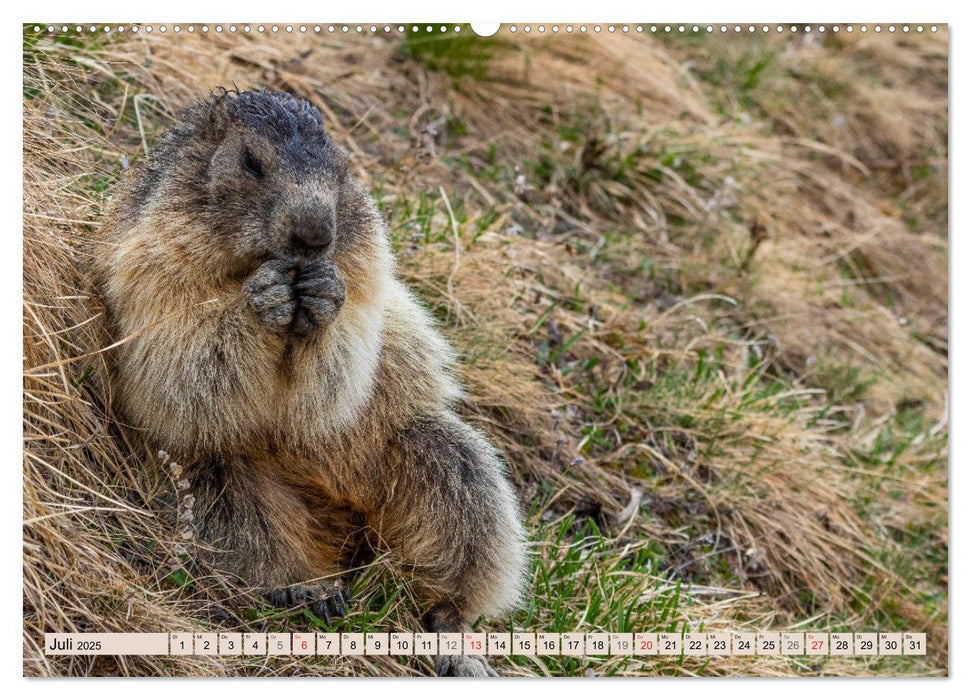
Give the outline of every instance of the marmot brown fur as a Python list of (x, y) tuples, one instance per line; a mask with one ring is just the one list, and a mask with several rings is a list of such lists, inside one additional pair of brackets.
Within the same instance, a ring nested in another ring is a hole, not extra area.
[[(284, 93), (230, 91), (213, 95), (185, 111), (113, 201), (96, 270), (116, 340), (126, 339), (113, 352), (114, 388), (123, 417), (189, 470), (199, 536), (210, 545), (218, 565), (267, 590), (278, 605), (306, 603), (322, 614), (343, 613), (341, 598), (317, 579), (332, 576), (354, 563), (363, 543), (388, 552), (413, 579), (427, 606), (426, 623), (431, 631), (459, 631), (481, 615), (494, 616), (517, 604), (525, 581), (524, 536), (513, 491), (497, 453), (481, 433), (459, 419), (454, 408), (461, 391), (452, 374), (453, 353), (423, 309), (396, 276), (385, 225), (370, 197), (349, 173), (346, 156), (326, 135), (319, 110)], [(437, 658), (439, 673), (464, 675), (492, 672), (474, 656)]]

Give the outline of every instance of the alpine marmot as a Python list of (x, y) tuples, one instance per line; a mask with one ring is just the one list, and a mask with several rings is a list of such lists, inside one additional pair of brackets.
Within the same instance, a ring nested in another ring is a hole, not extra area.
[[(481, 615), (494, 616), (515, 606), (524, 589), (525, 549), (516, 498), (496, 449), (455, 413), (461, 391), (453, 374), (454, 354), (425, 311), (397, 277), (385, 225), (371, 198), (350, 174), (346, 155), (327, 135), (318, 109), (285, 93), (221, 91), (187, 109), (113, 199), (95, 270), (118, 346), (112, 356), (115, 394), (123, 417), (186, 468), (193, 492), (197, 534), (209, 545), (216, 564), (264, 590), (277, 605), (307, 604), (323, 615), (342, 614), (346, 593), (320, 581), (345, 569), (371, 550), (387, 551), (412, 579), (426, 606), (424, 618), (429, 631), (460, 631)], [(493, 673), (478, 657), (440, 656), (435, 660), (439, 674), (470, 675)]]

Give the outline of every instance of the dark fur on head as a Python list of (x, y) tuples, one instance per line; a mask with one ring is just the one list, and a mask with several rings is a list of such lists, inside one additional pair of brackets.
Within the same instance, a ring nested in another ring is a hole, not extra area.
[(265, 90), (244, 92), (236, 90), (231, 91), (223, 89), (220, 93), (214, 95), (212, 102), (225, 103), (229, 116), (265, 134), (285, 139), (291, 139), (298, 136), (310, 142), (330, 142), (324, 130), (323, 121), (320, 111), (304, 99), (298, 99), (287, 93), (270, 93)]

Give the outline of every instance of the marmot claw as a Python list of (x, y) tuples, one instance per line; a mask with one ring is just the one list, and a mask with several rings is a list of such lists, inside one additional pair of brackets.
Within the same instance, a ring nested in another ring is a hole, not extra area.
[(332, 618), (344, 617), (347, 613), (347, 609), (353, 601), (346, 586), (340, 582), (329, 585), (310, 585), (296, 584), (271, 590), (265, 596), (274, 607), (283, 608), (305, 607), (310, 609), (318, 618), (324, 619), (326, 623), (330, 624)]

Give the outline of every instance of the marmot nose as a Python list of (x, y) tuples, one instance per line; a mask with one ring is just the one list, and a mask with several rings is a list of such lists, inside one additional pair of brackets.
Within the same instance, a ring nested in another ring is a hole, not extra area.
[(335, 218), (333, 212), (329, 211), (313, 215), (295, 217), (291, 224), (291, 237), (294, 247), (317, 251), (326, 248), (332, 243), (336, 226)]

